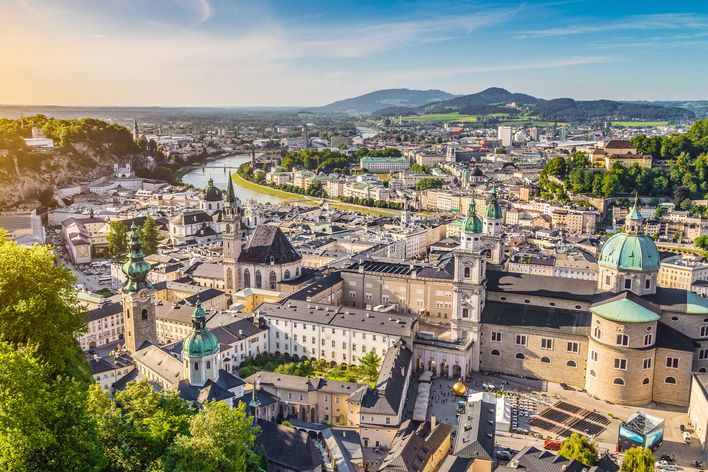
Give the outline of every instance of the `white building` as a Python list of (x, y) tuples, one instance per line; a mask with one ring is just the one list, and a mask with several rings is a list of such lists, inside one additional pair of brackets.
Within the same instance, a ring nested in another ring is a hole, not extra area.
[(508, 126), (499, 126), (497, 136), (499, 140), (501, 140), (503, 147), (508, 147), (512, 145), (513, 141), (513, 131), (512, 127)]

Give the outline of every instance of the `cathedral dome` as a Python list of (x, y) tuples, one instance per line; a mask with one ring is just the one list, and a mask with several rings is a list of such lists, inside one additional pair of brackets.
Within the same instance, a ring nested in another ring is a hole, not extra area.
[(648, 236), (644, 234), (634, 234), (618, 233), (609, 238), (602, 249), (599, 261), (599, 265), (614, 269), (636, 271), (653, 271), (659, 269), (660, 261), (660, 257), (659, 252), (653, 240)]
[(202, 199), (205, 201), (213, 202), (217, 201), (221, 201), (222, 199), (221, 191), (216, 187), (214, 185), (213, 179), (210, 179), (207, 186), (206, 190), (202, 195)]
[(482, 233), (482, 228), (483, 228), (481, 219), (476, 215), (476, 207), (474, 200), (470, 203), (468, 211), (467, 216), (463, 221), (461, 231), (465, 233)]

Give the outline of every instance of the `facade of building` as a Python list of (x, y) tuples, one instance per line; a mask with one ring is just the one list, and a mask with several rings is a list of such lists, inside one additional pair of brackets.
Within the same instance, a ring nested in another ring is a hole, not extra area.
[(404, 171), (410, 168), (410, 160), (406, 157), (375, 157), (368, 156), (360, 158), (360, 166), (361, 168), (373, 173), (399, 172)]

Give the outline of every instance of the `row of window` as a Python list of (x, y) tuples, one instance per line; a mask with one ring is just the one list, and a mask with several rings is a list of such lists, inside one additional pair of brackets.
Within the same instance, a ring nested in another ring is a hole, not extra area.
[[(547, 350), (553, 350), (554, 346), (554, 339), (550, 338), (541, 338), (541, 348)], [(515, 337), (515, 345), (528, 346), (528, 336), (526, 335), (517, 334)], [(579, 352), (579, 342), (567, 341), (566, 348), (567, 352), (575, 353)], [(493, 332), (491, 334), (491, 341), (501, 343), (503, 337), (501, 332)]]
[[(620, 378), (613, 378), (613, 384), (622, 386), (626, 385), (624, 379)], [(664, 379), (664, 383), (669, 384), (676, 384), (677, 382), (674, 377), (669, 376)], [(650, 383), (650, 379), (647, 377), (645, 377), (642, 382), (643, 385), (646, 385)], [(596, 374), (594, 370), (590, 370), (589, 375), (596, 378)]]
[[(566, 362), (566, 366), (576, 368), (577, 364), (574, 360), (570, 360)], [(522, 353), (515, 353), (515, 359), (522, 360), (526, 359), (526, 356)], [(489, 353), (493, 356), (499, 356), (501, 355), (500, 351), (496, 349), (492, 349)], [(551, 362), (550, 358), (546, 357), (542, 357), (539, 362), (543, 363), (550, 364)]]

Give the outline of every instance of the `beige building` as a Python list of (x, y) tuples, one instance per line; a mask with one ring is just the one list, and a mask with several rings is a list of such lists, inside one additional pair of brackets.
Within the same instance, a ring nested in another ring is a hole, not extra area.
[(693, 430), (699, 441), (703, 452), (708, 448), (708, 374), (704, 373), (694, 373), (691, 377), (691, 384), (688, 414)]
[(691, 290), (696, 281), (708, 281), (708, 264), (699, 260), (686, 258), (678, 256), (662, 259), (657, 282), (661, 287), (675, 288), (683, 290)]

